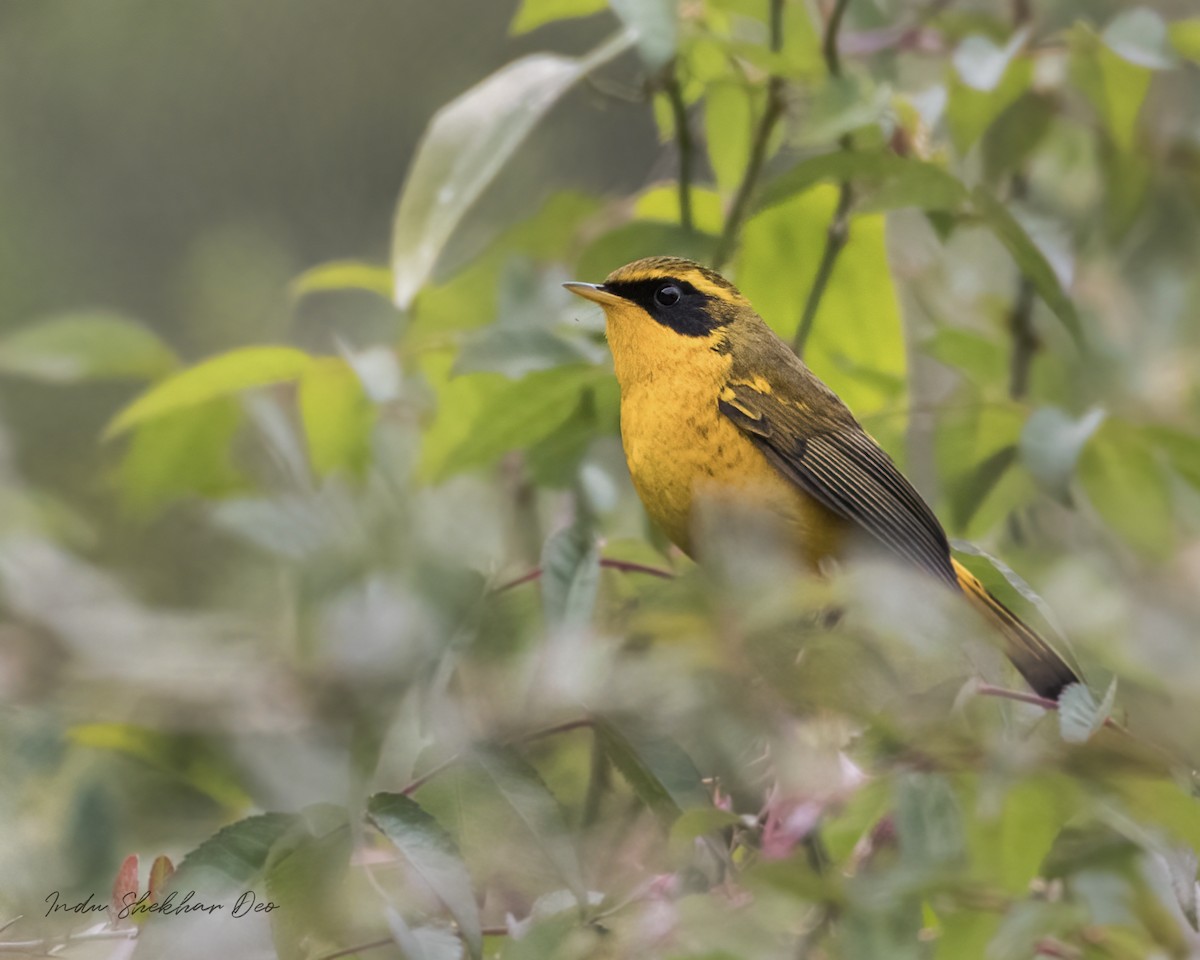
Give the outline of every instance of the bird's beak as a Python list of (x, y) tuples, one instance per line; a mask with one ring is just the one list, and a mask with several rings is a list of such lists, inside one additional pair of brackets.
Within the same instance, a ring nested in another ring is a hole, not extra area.
[(562, 284), (567, 290), (585, 299), (595, 302), (604, 306), (617, 304), (623, 302), (623, 298), (605, 289), (603, 285), (572, 281)]

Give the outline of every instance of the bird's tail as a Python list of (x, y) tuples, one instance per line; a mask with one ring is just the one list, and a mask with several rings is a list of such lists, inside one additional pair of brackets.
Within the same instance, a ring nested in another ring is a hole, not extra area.
[(1005, 652), (1016, 668), (1039, 696), (1056, 700), (1065, 687), (1080, 680), (1077, 674), (1066, 662), (1039, 634), (1026, 624), (987, 590), (979, 580), (957, 561), (952, 561), (958, 583), (970, 602), (1003, 635)]

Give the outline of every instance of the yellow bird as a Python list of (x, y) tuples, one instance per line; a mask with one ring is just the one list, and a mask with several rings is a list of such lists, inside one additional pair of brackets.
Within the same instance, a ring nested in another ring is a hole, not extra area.
[(952, 557), (946, 535), (931, 509), (841, 401), (766, 324), (739, 290), (717, 273), (686, 259), (658, 257), (639, 260), (615, 270), (602, 284), (567, 282), (567, 289), (602, 306), (621, 397), (621, 435), (632, 479), (649, 515), (685, 553), (692, 554), (692, 509), (700, 497), (737, 497), (763, 506), (782, 519), (805, 561), (815, 567), (823, 558), (836, 555), (854, 534), (864, 534), (893, 555), (915, 565), (958, 590), (999, 630), (1008, 656), (1037, 694), (1054, 699), (1079, 677), (1037, 633), (1017, 617)]

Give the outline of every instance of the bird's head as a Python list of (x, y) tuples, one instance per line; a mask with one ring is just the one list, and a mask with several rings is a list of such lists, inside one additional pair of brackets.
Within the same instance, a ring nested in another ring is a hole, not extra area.
[(634, 261), (613, 271), (601, 284), (571, 282), (564, 285), (573, 293), (601, 305), (605, 309), (607, 333), (618, 378), (623, 387), (644, 376), (659, 374), (664, 367), (706, 360), (728, 343), (740, 322), (759, 321), (750, 304), (732, 284), (717, 273), (690, 260), (671, 257), (653, 257)]

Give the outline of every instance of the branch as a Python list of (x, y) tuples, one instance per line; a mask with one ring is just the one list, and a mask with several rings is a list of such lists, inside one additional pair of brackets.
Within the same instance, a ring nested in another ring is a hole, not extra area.
[[(508, 745), (530, 742), (578, 729), (595, 727), (595, 720), (589, 716), (567, 721), (515, 737), (505, 742)], [(405, 796), (410, 796), (431, 780), (464, 759), (464, 754), (460, 752), (452, 755), (411, 782), (398, 792)]]
[[(107, 928), (63, 936), (21, 941), (0, 941), (0, 954), (48, 955), (51, 949), (65, 947), (73, 944), (109, 940), (128, 940), (136, 938), (140, 928), (119, 929)], [(6, 923), (2, 929), (8, 929), (16, 920)]]
[(837, 258), (849, 239), (849, 214), (853, 199), (853, 190), (848, 180), (840, 183), (838, 199), (833, 218), (827, 230), (825, 246), (811, 287), (808, 294), (793, 343), (794, 352), (802, 358), (807, 342), (812, 330), (820, 303), (831, 279)]
[[(767, 101), (754, 133), (749, 159), (725, 221), (725, 225), (712, 259), (714, 269), (720, 270), (732, 255), (766, 159), (771, 137), (784, 109), (783, 95), (784, 79), (774, 74), (767, 79)], [(783, 0), (771, 0), (770, 13), (770, 51), (777, 54), (782, 48)]]
[[(839, 186), (839, 193), (834, 215), (826, 234), (826, 241), (813, 282), (808, 294), (793, 343), (794, 352), (802, 358), (821, 301), (831, 279), (837, 259), (849, 239), (849, 212), (854, 199), (852, 187), (848, 180), (842, 180)], [(840, 78), (842, 74), (838, 37), (850, 0), (837, 0), (825, 26), (822, 49), (829, 76), (834, 79)], [(847, 151), (853, 147), (848, 133), (840, 139), (840, 150)]]
[(677, 144), (679, 165), (678, 182), (680, 223), (683, 228), (690, 232), (694, 229), (692, 208), (691, 187), (693, 172), (694, 145), (688, 120), (686, 105), (683, 98), (683, 90), (673, 66), (663, 83), (664, 89), (672, 109)]
[[(638, 573), (663, 579), (672, 579), (676, 576), (672, 571), (639, 563), (609, 558), (601, 558), (599, 564), (602, 568), (611, 569), (627, 573)], [(502, 593), (529, 582), (535, 581), (541, 577), (543, 572), (540, 567), (529, 571), (522, 575), (495, 588), (495, 593)]]

